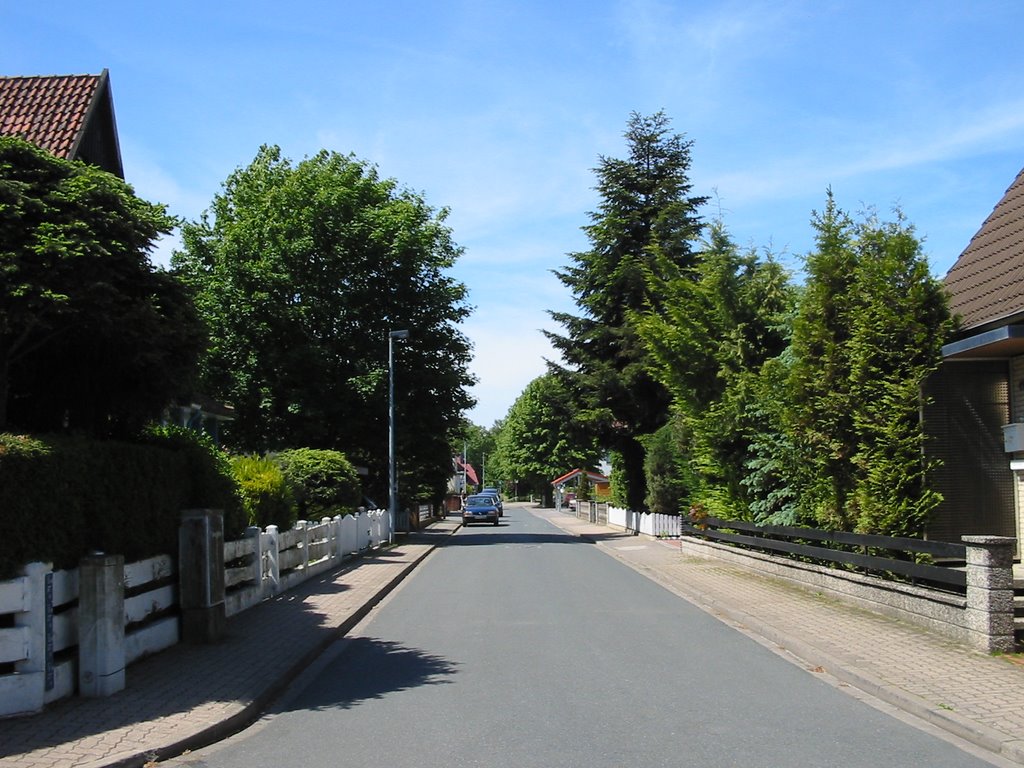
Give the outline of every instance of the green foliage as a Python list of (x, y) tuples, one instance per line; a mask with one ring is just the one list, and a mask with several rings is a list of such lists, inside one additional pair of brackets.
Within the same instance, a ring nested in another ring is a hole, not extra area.
[(271, 457), (281, 468), (295, 500), (299, 519), (318, 520), (325, 516), (332, 516), (352, 511), (361, 504), (362, 494), (358, 473), (342, 452), (304, 448), (285, 451)]
[(510, 408), (497, 441), (497, 453), (502, 466), (520, 485), (542, 495), (546, 503), (551, 503), (551, 481), (568, 471), (578, 468), (587, 469), (593, 467), (600, 457), (593, 438), (585, 435), (575, 421), (573, 401), (561, 380), (554, 375), (548, 374), (532, 380)]
[[(872, 214), (857, 222), (840, 210), (829, 192), (823, 213), (813, 215), (817, 249), (806, 259), (806, 286), (798, 293), (774, 259), (738, 253), (720, 222), (713, 223), (697, 260), (684, 268), (662, 258), (645, 273), (650, 293), (661, 301), (628, 315), (647, 349), (650, 372), (671, 393), (676, 425), (674, 441), (681, 451), (675, 481), (685, 488), (685, 502), (716, 516), (895, 535), (919, 535), (939, 496), (927, 488), (920, 413), (922, 383), (939, 363), (941, 346), (951, 326), (942, 286), (931, 277), (917, 236), (898, 213), (896, 222), (882, 224)], [(666, 433), (647, 438), (648, 451), (666, 452)], [(658, 503), (658, 494), (648, 494), (648, 505)]]
[[(468, 461), (476, 470), (486, 469), (487, 483), (495, 483), (517, 479), (509, 474), (508, 469), (503, 465), (501, 456), (497, 450), (497, 442), (503, 426), (503, 420), (498, 420), (490, 429), (465, 421), (461, 429), (456, 433), (451, 446), (452, 456), (462, 456), (464, 451)], [(483, 482), (484, 478), (478, 478)]]
[(253, 456), (237, 456), (230, 460), (231, 469), (238, 486), (249, 525), (264, 529), (270, 525), (277, 525), (282, 530), (290, 530), (298, 518), (295, 502), (290, 487), (280, 466), (269, 458)]
[(697, 211), (707, 199), (690, 195), (690, 142), (671, 132), (669, 118), (660, 112), (651, 116), (631, 115), (625, 135), (628, 149), (627, 160), (602, 157), (596, 170), (601, 201), (585, 231), (592, 247), (586, 251), (570, 254), (572, 264), (555, 274), (570, 289), (581, 314), (550, 313), (565, 329), (565, 335), (546, 334), (567, 365), (553, 368), (568, 382), (579, 404), (577, 418), (605, 449), (617, 451), (621, 462), (619, 487), (626, 491), (630, 508), (642, 509), (646, 493), (643, 466), (643, 449), (636, 437), (657, 430), (668, 418), (670, 397), (663, 384), (650, 376), (649, 354), (632, 320), (633, 313), (661, 311), (663, 298), (648, 277), (659, 274), (668, 266), (682, 271), (691, 268), (697, 259), (691, 248), (702, 227)]
[[(57, 568), (75, 567), (82, 556), (93, 550), (122, 554), (130, 562), (159, 554), (176, 554), (180, 512), (189, 508), (221, 508), (231, 515), (230, 477), (214, 482), (220, 462), (210, 462), (211, 454), (192, 449), (184, 439), (153, 437), (143, 444), (109, 440), (98, 441), (80, 437), (52, 436), (31, 437), (0, 433), (0, 508), (4, 512), (5, 538), (0, 554), (0, 578), (11, 578), (23, 564), (34, 561), (53, 562)], [(241, 532), (237, 512), (233, 524), (228, 516), (225, 531), (229, 534)]]
[(161, 411), (173, 397), (189, 387), (206, 333), (183, 286), (171, 275), (153, 268), (147, 255), (158, 236), (171, 230), (176, 221), (160, 206), (141, 201), (121, 179), (89, 165), (61, 160), (19, 139), (0, 136), (0, 430), (9, 422), (30, 431), (55, 431), (66, 427), (98, 436), (130, 436)]
[(441, 498), (451, 474), (449, 442), (472, 400), (468, 394), (470, 345), (458, 326), (469, 314), (465, 287), (447, 274), (461, 253), (445, 223), (447, 211), (435, 211), (418, 195), (380, 177), (372, 165), (326, 150), (293, 165), (274, 147), (262, 147), (251, 164), (232, 173), (202, 219), (182, 227), (184, 249), (171, 259), (195, 293), (197, 305), (214, 338), (202, 362), (203, 391), (234, 406), (237, 417), (225, 439), (239, 451), (260, 452), (298, 445), (341, 450), (356, 463), (368, 467), (373, 495), (386, 496), (388, 456), (388, 331), (408, 328), (410, 339), (394, 342), (396, 422), (401, 489)]
[(790, 525), (813, 524), (813, 519), (801, 517), (800, 498), (800, 480), (806, 476), (805, 459), (794, 443), (792, 435), (786, 426), (791, 407), (788, 385), (793, 351), (789, 349), (776, 358), (766, 361), (754, 382), (754, 390), (746, 413), (750, 423), (752, 434), (748, 457), (744, 462), (745, 474), (741, 482), (746, 491), (751, 519), (759, 524)]
[(679, 514), (686, 491), (682, 476), (681, 466), (683, 455), (680, 449), (677, 423), (670, 422), (644, 439), (644, 446), (646, 451), (644, 465), (647, 489), (646, 506), (651, 512), (665, 514)]
[(224, 529), (226, 537), (233, 538), (240, 536), (248, 523), (247, 518), (227, 454), (215, 444), (210, 436), (196, 430), (167, 425), (151, 425), (142, 433), (142, 441), (172, 451), (182, 458), (187, 479), (182, 482), (185, 508), (204, 508), (222, 510), (224, 514)]
[(786, 272), (770, 255), (763, 258), (754, 251), (740, 253), (719, 220), (711, 224), (698, 261), (690, 268), (680, 269), (667, 262), (648, 275), (652, 293), (662, 296), (662, 308), (633, 314), (633, 321), (649, 352), (651, 373), (668, 388), (673, 398), (674, 432), (679, 451), (679, 481), (686, 490), (685, 504), (701, 504), (711, 514), (727, 518), (746, 517), (749, 498), (744, 484), (745, 462), (757, 430), (752, 411), (761, 366), (781, 353), (788, 340), (788, 321), (795, 297)]
[(580, 475), (577, 487), (577, 500), (582, 501), (590, 501), (592, 497), (592, 487), (588, 477), (585, 473)]
[(926, 466), (922, 450), (924, 437), (920, 419), (922, 383), (940, 362), (942, 344), (952, 325), (942, 285), (930, 275), (918, 237), (897, 210), (897, 221), (883, 224), (872, 214), (857, 223), (837, 208), (830, 191), (824, 213), (815, 217), (819, 249), (807, 258), (807, 284), (794, 327), (794, 363), (791, 369), (792, 441), (803, 456), (804, 476), (796, 481), (803, 490), (802, 516), (813, 518), (818, 526), (892, 535), (919, 535), (939, 497), (925, 485)]
[(853, 418), (857, 442), (852, 461), (858, 475), (853, 498), (857, 529), (862, 532), (901, 536), (920, 535), (931, 512), (940, 502), (940, 496), (924, 484), (928, 468), (923, 458), (924, 434), (920, 418), (922, 406), (922, 386), (927, 376), (936, 369), (941, 358), (941, 347), (953, 326), (942, 285), (932, 277), (915, 232), (897, 211), (897, 222), (883, 223), (871, 216), (860, 226), (857, 283), (862, 300), (855, 315), (849, 343), (851, 368), (850, 396), (857, 405)]
[(847, 501), (854, 485), (852, 457), (855, 450), (854, 414), (857, 406), (850, 391), (851, 367), (848, 343), (860, 301), (855, 283), (858, 260), (855, 222), (837, 206), (829, 189), (824, 211), (813, 216), (817, 249), (806, 258), (806, 284), (795, 320), (793, 337), (794, 363), (791, 369), (792, 415), (795, 438), (807, 459), (801, 504), (806, 514), (823, 527), (850, 530), (854, 522), (847, 509)]

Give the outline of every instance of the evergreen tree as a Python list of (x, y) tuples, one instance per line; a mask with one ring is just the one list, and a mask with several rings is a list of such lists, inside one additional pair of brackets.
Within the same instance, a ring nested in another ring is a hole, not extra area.
[(941, 498), (924, 483), (927, 466), (923, 456), (922, 385), (941, 360), (941, 347), (952, 326), (943, 286), (931, 276), (919, 239), (897, 211), (897, 221), (885, 224), (870, 216), (859, 230), (860, 261), (857, 276), (858, 296), (863, 300), (855, 316), (850, 339), (851, 393), (857, 408), (853, 414), (858, 447), (853, 459), (858, 481), (852, 498), (858, 531), (900, 536), (920, 535), (929, 515)]
[(854, 416), (856, 406), (850, 386), (852, 365), (848, 345), (860, 300), (855, 282), (857, 273), (856, 227), (852, 219), (838, 207), (829, 188), (824, 211), (813, 215), (812, 224), (816, 231), (816, 249), (805, 260), (806, 283), (794, 322), (792, 346), (794, 358), (790, 381), (792, 410), (790, 416), (795, 446), (804, 456), (805, 477), (797, 483), (801, 490), (801, 515), (816, 520), (819, 525), (849, 530), (854, 524), (845, 507), (855, 484), (852, 460), (856, 447)]
[(881, 223), (872, 215), (857, 223), (837, 208), (830, 191), (824, 213), (815, 218), (819, 248), (807, 259), (807, 281), (794, 326), (788, 421), (790, 444), (800, 457), (793, 468), (801, 474), (789, 481), (801, 496), (799, 517), (813, 519), (818, 526), (892, 535), (919, 535), (939, 497), (925, 485), (921, 390), (924, 379), (937, 367), (951, 323), (942, 285), (930, 275), (918, 236), (898, 212), (896, 222)]
[(763, 362), (780, 354), (788, 341), (787, 318), (793, 304), (793, 292), (786, 272), (773, 258), (760, 258), (755, 251), (740, 253), (720, 220), (711, 223), (698, 264), (682, 271), (664, 264), (661, 276), (650, 275), (652, 290), (663, 297), (661, 312), (649, 311), (635, 317), (637, 328), (650, 353), (652, 374), (672, 393), (674, 413), (679, 425), (674, 434), (684, 442), (679, 448), (684, 458), (681, 469), (690, 504), (700, 504), (716, 515), (727, 517), (746, 515), (747, 495), (742, 483), (754, 423), (748, 409), (756, 391), (755, 380)]
[(707, 198), (692, 196), (689, 178), (691, 142), (670, 131), (670, 119), (662, 111), (648, 117), (632, 113), (625, 135), (629, 152), (626, 159), (602, 157), (597, 168), (599, 205), (585, 229), (591, 247), (587, 251), (570, 254), (572, 264), (555, 274), (572, 293), (581, 314), (552, 312), (552, 317), (565, 328), (565, 335), (547, 333), (564, 362), (564, 367), (552, 366), (580, 396), (577, 417), (621, 463), (614, 474), (616, 486), (626, 485), (625, 501), (631, 508), (642, 510), (646, 493), (643, 465), (644, 450), (638, 437), (655, 431), (667, 420), (670, 398), (666, 388), (649, 374), (647, 351), (630, 319), (632, 313), (647, 309), (658, 311), (662, 297), (651, 293), (648, 275), (668, 263), (680, 269), (691, 268), (697, 259), (691, 248), (702, 227), (698, 211)]

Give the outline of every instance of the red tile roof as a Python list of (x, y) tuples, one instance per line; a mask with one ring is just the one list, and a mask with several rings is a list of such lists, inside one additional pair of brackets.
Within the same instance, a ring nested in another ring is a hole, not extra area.
[[(552, 481), (551, 485), (561, 485), (584, 473), (580, 468), (569, 472), (559, 477)], [(610, 482), (610, 479), (602, 474), (592, 470), (587, 470), (586, 473), (590, 482), (602, 484)]]
[(961, 317), (965, 329), (977, 328), (1024, 313), (1024, 170), (1022, 170), (945, 277), (945, 285), (950, 295), (950, 309)]
[(65, 160), (73, 158), (94, 102), (98, 96), (101, 84), (106, 75), (105, 71), (99, 75), (0, 77), (0, 135), (17, 135)]

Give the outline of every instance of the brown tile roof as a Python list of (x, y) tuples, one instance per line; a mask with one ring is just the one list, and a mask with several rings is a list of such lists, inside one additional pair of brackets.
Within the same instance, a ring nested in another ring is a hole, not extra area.
[(1024, 170), (1022, 170), (945, 277), (944, 283), (950, 295), (950, 309), (962, 317), (964, 330), (992, 324), (1024, 312)]
[(107, 75), (105, 71), (99, 75), (0, 77), (0, 135), (17, 135), (61, 158), (72, 159), (75, 155), (91, 110), (100, 92), (100, 86)]

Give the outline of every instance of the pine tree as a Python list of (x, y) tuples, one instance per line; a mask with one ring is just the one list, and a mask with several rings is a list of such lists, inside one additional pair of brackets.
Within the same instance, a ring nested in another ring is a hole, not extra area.
[(853, 220), (837, 207), (832, 191), (828, 189), (825, 210), (813, 215), (817, 249), (806, 258), (806, 282), (794, 323), (792, 346), (794, 355), (790, 384), (792, 395), (791, 427), (795, 445), (803, 454), (806, 477), (796, 483), (801, 489), (801, 514), (816, 520), (820, 525), (848, 530), (853, 525), (845, 507), (855, 484), (852, 461), (856, 446), (854, 422), (855, 403), (850, 388), (851, 366), (848, 343), (859, 303), (855, 284), (857, 268), (856, 229)]
[(941, 356), (941, 346), (952, 325), (943, 287), (932, 277), (913, 229), (897, 211), (897, 222), (882, 223), (871, 217), (860, 227), (857, 284), (861, 305), (855, 316), (850, 338), (851, 392), (857, 407), (853, 415), (858, 444), (853, 460), (858, 476), (852, 502), (856, 516), (856, 528), (863, 532), (902, 536), (920, 535), (929, 515), (941, 498), (924, 483), (927, 466), (923, 454), (924, 433), (921, 423), (921, 387), (926, 377), (937, 367)]
[(670, 397), (666, 389), (648, 373), (648, 353), (630, 319), (631, 313), (647, 310), (658, 311), (662, 297), (651, 293), (648, 275), (668, 263), (680, 269), (691, 268), (697, 259), (691, 247), (703, 227), (697, 211), (707, 198), (692, 196), (689, 178), (691, 142), (670, 131), (670, 119), (660, 111), (650, 117), (632, 113), (625, 135), (629, 152), (626, 159), (602, 157), (596, 171), (601, 202), (584, 229), (591, 244), (588, 250), (570, 254), (571, 265), (555, 273), (571, 291), (581, 314), (551, 312), (553, 318), (565, 328), (565, 335), (547, 333), (565, 365), (552, 367), (581, 396), (577, 417), (621, 463), (614, 476), (618, 485), (625, 484), (625, 499), (630, 508), (643, 509), (646, 492), (643, 468), (644, 449), (637, 437), (654, 432), (668, 419)]

